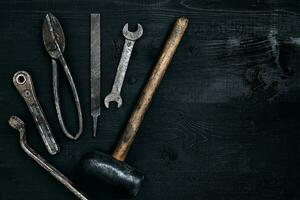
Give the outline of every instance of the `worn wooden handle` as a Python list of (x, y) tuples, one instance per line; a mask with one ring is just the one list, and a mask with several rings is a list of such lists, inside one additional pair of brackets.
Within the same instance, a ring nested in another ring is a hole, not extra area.
[(155, 66), (149, 79), (142, 92), (134, 110), (131, 116), (123, 134), (112, 156), (117, 160), (124, 161), (130, 148), (135, 137), (146, 112), (149, 106), (153, 96), (165, 73), (183, 36), (188, 25), (188, 19), (183, 17), (178, 18), (172, 30), (161, 54)]

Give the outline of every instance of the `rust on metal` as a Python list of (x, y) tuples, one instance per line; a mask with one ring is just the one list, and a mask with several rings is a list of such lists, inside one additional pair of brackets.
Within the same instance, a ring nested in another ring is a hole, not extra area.
[(14, 74), (13, 78), (13, 82), (16, 88), (25, 101), (30, 112), (34, 120), (45, 145), (48, 151), (51, 155), (54, 155), (59, 152), (59, 148), (57, 144), (48, 122), (45, 116), (41, 106), (36, 96), (32, 79), (28, 72), (24, 71), (19, 71)]
[[(44, 45), (48, 53), (52, 59), (53, 92), (54, 96), (55, 106), (59, 122), (63, 132), (68, 138), (75, 140), (79, 138), (83, 130), (83, 120), (81, 107), (80, 102), (74, 80), (72, 76), (66, 61), (63, 55), (65, 48), (65, 38), (62, 27), (56, 17), (52, 13), (48, 13), (45, 18), (42, 29), (43, 39)], [(61, 110), (60, 105), (60, 99), (58, 93), (58, 81), (57, 60), (62, 66), (64, 71), (72, 91), (77, 111), (78, 121), (78, 130), (75, 136), (68, 131), (66, 127), (63, 119)]]

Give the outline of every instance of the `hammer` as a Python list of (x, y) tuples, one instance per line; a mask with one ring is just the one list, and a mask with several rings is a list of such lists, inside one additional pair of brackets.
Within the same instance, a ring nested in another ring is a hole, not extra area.
[(134, 168), (124, 162), (130, 148), (137, 133), (146, 112), (149, 107), (152, 98), (164, 75), (187, 28), (188, 24), (188, 19), (183, 17), (177, 19), (166, 43), (156, 65), (155, 65), (151, 75), (141, 94), (133, 112), (130, 118), (123, 134), (120, 139), (116, 148), (111, 156), (98, 151), (86, 154), (82, 159), (81, 163), (84, 173), (95, 178), (96, 180), (113, 185), (129, 193), (129, 195), (136, 196), (140, 188), (142, 180), (144, 179), (144, 175)]

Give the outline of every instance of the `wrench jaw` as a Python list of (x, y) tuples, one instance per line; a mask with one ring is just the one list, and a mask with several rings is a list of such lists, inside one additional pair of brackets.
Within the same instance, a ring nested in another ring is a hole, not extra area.
[(115, 93), (111, 93), (105, 97), (104, 102), (106, 108), (109, 108), (110, 103), (112, 102), (116, 102), (117, 104), (117, 108), (120, 108), (122, 105), (122, 101), (123, 103), (121, 96), (119, 94)]
[(138, 29), (134, 32), (130, 32), (128, 29), (128, 22), (123, 28), (123, 34), (125, 38), (129, 40), (134, 41), (140, 38), (143, 34), (143, 29), (141, 25), (142, 24), (138, 24)]

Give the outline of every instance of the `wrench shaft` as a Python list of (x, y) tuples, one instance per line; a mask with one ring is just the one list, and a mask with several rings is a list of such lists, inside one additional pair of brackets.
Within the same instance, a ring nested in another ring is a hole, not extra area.
[(117, 70), (113, 86), (112, 91), (112, 93), (118, 94), (120, 95), (125, 76), (128, 66), (129, 62), (132, 52), (135, 42), (136, 41), (133, 41), (126, 39), (124, 45), (121, 57)]

